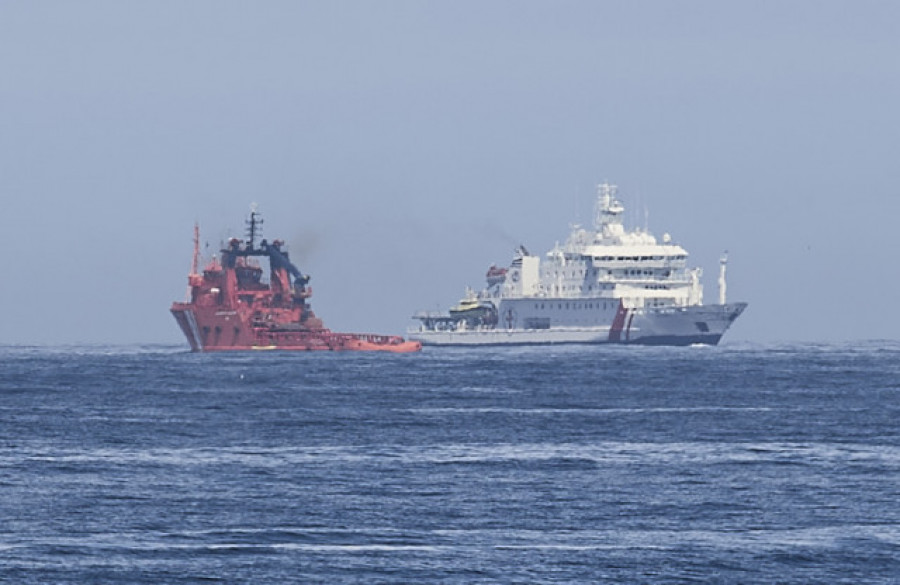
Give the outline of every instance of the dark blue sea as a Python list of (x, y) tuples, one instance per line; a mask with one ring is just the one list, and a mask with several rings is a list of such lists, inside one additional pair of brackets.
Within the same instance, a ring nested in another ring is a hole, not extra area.
[(402, 583), (648, 583), (900, 583), (900, 342), (831, 345), (730, 345), (683, 348), (591, 347), (428, 349), (417, 355), (265, 352), (197, 355), (180, 346), (0, 347), (0, 582), (17, 584)]

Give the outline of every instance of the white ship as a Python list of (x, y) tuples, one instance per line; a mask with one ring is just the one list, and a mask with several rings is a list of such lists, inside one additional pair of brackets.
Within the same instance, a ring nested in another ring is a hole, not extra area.
[(665, 345), (717, 344), (725, 332), (747, 306), (745, 302), (726, 303), (726, 254), (720, 261), (719, 304), (704, 305), (700, 268), (688, 268), (686, 250), (664, 233), (661, 243), (644, 229), (626, 230), (623, 223), (624, 208), (617, 198), (615, 185), (599, 184), (593, 231), (575, 226), (564, 246), (556, 245), (543, 260), (520, 246), (508, 268), (491, 267), (487, 274), (488, 286), (479, 292), (468, 290), (465, 298), (446, 313), (419, 312), (412, 317), (422, 324), (409, 330), (409, 337), (428, 345), (490, 345), (513, 344), (601, 343)]

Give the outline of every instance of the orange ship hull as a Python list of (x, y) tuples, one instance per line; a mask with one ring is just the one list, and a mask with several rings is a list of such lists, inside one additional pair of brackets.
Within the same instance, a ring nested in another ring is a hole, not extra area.
[(211, 352), (218, 351), (272, 350), (293, 351), (378, 351), (396, 353), (408, 353), (420, 351), (422, 346), (421, 342), (407, 340), (399, 336), (347, 333), (339, 333), (324, 329), (304, 331), (276, 331), (265, 327), (255, 328), (239, 317), (238, 311), (217, 311), (218, 313), (200, 310), (188, 303), (175, 302), (172, 306), (171, 311), (193, 351)]

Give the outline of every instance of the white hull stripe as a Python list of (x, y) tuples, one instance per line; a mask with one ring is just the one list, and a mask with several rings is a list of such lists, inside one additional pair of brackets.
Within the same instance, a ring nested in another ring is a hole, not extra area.
[(194, 341), (193, 345), (199, 350), (203, 351), (203, 346), (197, 323), (194, 314), (192, 310), (186, 310), (184, 313)]

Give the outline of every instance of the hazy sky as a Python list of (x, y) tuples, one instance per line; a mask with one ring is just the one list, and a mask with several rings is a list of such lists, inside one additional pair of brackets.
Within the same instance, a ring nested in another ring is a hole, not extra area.
[(460, 298), (466, 285), (479, 286), (490, 263), (507, 264), (518, 242), (541, 254), (567, 235), (569, 223), (589, 221), (596, 182), (613, 181), (639, 225), (647, 208), (652, 233), (670, 232), (705, 272), (706, 300), (716, 300), (717, 256), (729, 249), (729, 298), (751, 303), (725, 339), (733, 341), (828, 340), (899, 337), (897, 226), (900, 215), (900, 3), (884, 1), (612, 2), (593, 1), (189, 2), (17, 2), (0, 0), (0, 215), (7, 260), (0, 284), (0, 343), (184, 342), (167, 308), (184, 297), (195, 219), (213, 251), (226, 236), (240, 233), (251, 201), (264, 213), (266, 237), (287, 239), (292, 257), (312, 279), (314, 309), (333, 330), (403, 333), (414, 310), (445, 307)]

